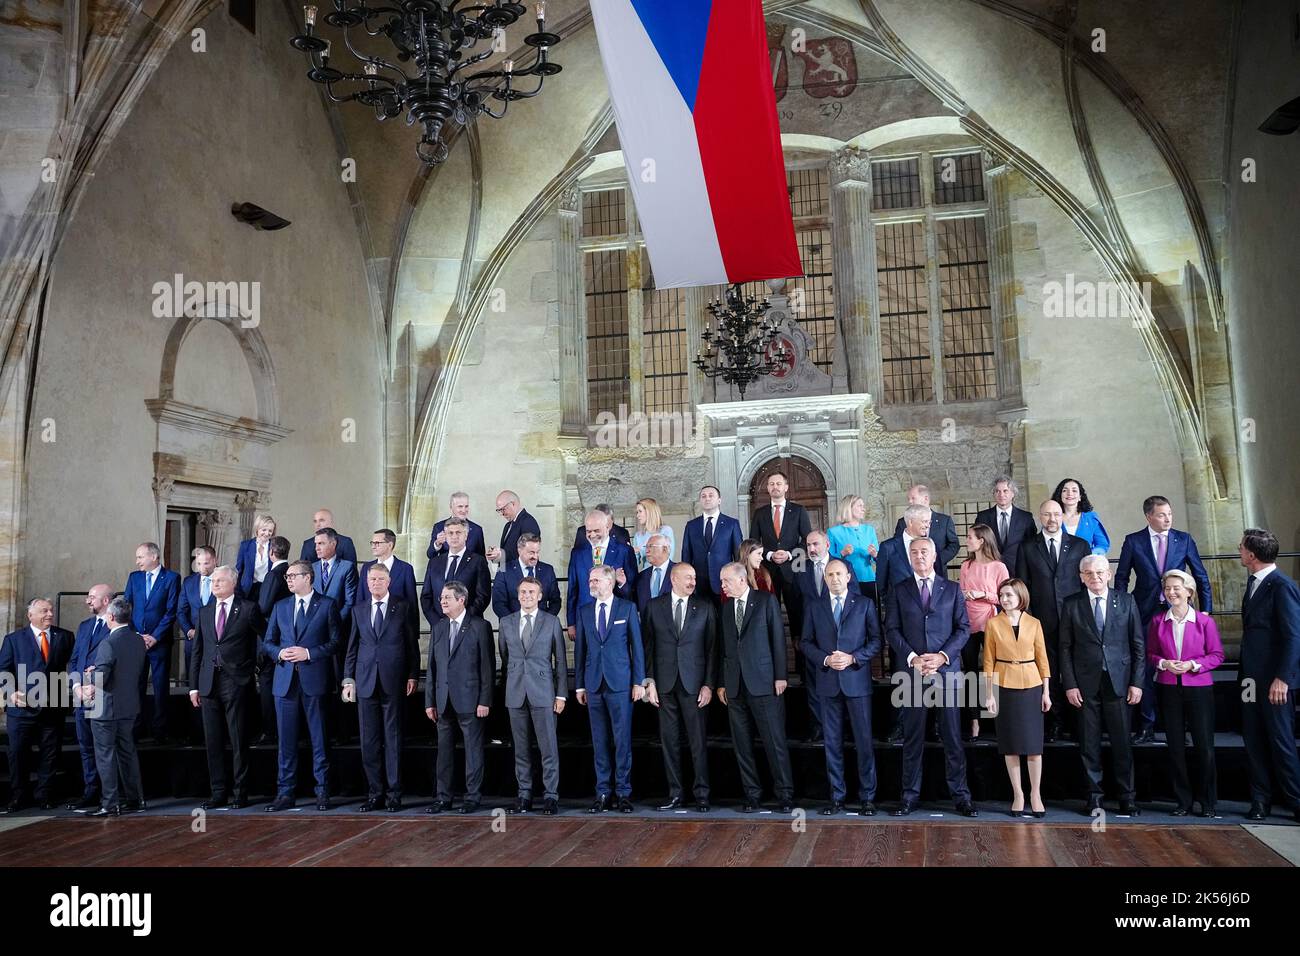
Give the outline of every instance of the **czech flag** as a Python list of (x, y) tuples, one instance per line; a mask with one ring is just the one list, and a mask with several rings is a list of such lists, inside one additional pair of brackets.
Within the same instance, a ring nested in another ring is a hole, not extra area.
[(594, 22), (627, 169), (657, 288), (697, 286), (799, 276), (803, 274), (793, 227), (761, 0), (591, 0)]

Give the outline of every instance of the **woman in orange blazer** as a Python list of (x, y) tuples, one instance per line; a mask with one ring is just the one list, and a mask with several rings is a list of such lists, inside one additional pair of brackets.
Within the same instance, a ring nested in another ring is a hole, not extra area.
[(998, 600), (1003, 613), (991, 617), (985, 626), (983, 669), (986, 681), (985, 709), (995, 715), (999, 751), (1004, 757), (1013, 792), (1010, 816), (1026, 816), (1021, 778), (1020, 757), (1025, 755), (1029, 770), (1032, 817), (1041, 818), (1046, 812), (1041, 797), (1041, 779), (1043, 744), (1043, 715), (1050, 710), (1049, 670), (1041, 622), (1028, 614), (1029, 594), (1027, 586), (1021, 579), (1011, 578), (998, 587)]

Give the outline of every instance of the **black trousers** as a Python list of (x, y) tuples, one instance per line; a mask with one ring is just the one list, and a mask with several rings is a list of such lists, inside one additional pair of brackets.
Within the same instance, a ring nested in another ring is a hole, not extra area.
[[(974, 675), (978, 684), (978, 680), (983, 670), (984, 631), (971, 633), (968, 640), (961, 650), (960, 654), (963, 674)], [(970, 722), (978, 719), (981, 707), (962, 707), (961, 712), (962, 723), (961, 728), (964, 734)]]
[(403, 740), (404, 710), (404, 696), (385, 693), (377, 680), (374, 696), (358, 698), (358, 716), (360, 731), (362, 761), (367, 780), (370, 798), (379, 798), (387, 792), (391, 798), (399, 799), (402, 792), (400, 766)]
[(762, 794), (762, 786), (755, 759), (754, 738), (756, 733), (760, 736), (774, 780), (775, 795), (780, 802), (793, 801), (793, 780), (785, 728), (784, 698), (775, 694), (757, 697), (751, 696), (742, 688), (735, 696), (728, 695), (728, 715), (743, 788), (749, 802), (758, 803)]
[(201, 712), (203, 721), (205, 744), (212, 796), (218, 799), (229, 795), (228, 780), (225, 769), (225, 744), (228, 736), (233, 756), (233, 790), (235, 794), (246, 795), (249, 764), (249, 741), (247, 731), (248, 698), (251, 684), (238, 682), (227, 668), (215, 670), (211, 696), (201, 697)]
[(465, 760), (466, 802), (478, 802), (481, 798), (481, 786), (484, 773), (484, 728), (485, 720), (477, 717), (474, 711), (463, 714), (455, 711), (448, 700), (448, 707), (438, 713), (437, 726), (436, 779), (436, 796), (438, 800), (450, 804), (453, 796), (452, 788), (455, 752), (455, 728), (459, 726), (465, 749)]
[[(945, 756), (945, 775), (950, 795), (956, 804), (971, 799), (967, 780), (965, 755), (960, 728), (960, 708), (943, 703), (929, 706), (919, 703), (900, 707), (899, 711), (903, 729), (903, 763), (902, 798), (905, 803), (916, 803), (920, 799), (927, 714), (934, 712)], [(940, 671), (938, 676), (944, 683), (960, 677), (960, 673)], [(909, 674), (909, 685), (918, 686), (912, 683)], [(945, 683), (940, 685), (947, 692)]]
[[(34, 763), (37, 777), (34, 793), (35, 802), (43, 803), (52, 798), (52, 789), (58, 755), (61, 744), (64, 713), (50, 708), (44, 708), (32, 715), (23, 714), (23, 708), (11, 707), (6, 711), (11, 791), (11, 800), (20, 801), (28, 794), (29, 780)], [(31, 750), (34, 745), (38, 751), (33, 762)]]
[(1136, 797), (1132, 753), (1130, 739), (1130, 708), (1127, 702), (1127, 695), (1117, 695), (1114, 691), (1108, 674), (1103, 673), (1099, 690), (1093, 695), (1084, 694), (1079, 736), (1081, 755), (1089, 782), (1089, 795), (1101, 796), (1104, 792), (1101, 753), (1101, 734), (1103, 721), (1110, 741), (1113, 769), (1121, 800), (1132, 800)]
[(821, 736), (823, 732), (821, 710), (821, 705), (814, 682), (807, 674), (805, 656), (799, 651), (799, 645), (802, 634), (802, 627), (804, 607), (804, 597), (794, 579), (788, 582), (778, 575), (773, 579), (785, 607), (789, 625), (788, 630), (791, 643), (794, 649), (795, 669), (804, 688), (809, 710), (809, 737), (814, 738)]
[(681, 740), (683, 728), (689, 745), (694, 779), (693, 793), (697, 801), (708, 802), (710, 792), (706, 735), (706, 708), (697, 707), (697, 694), (689, 694), (679, 679), (673, 689), (660, 696), (659, 717), (659, 728), (670, 799), (681, 797), (685, 789), (681, 761)]
[(1050, 670), (1049, 689), (1051, 700), (1051, 708), (1046, 717), (1048, 728), (1073, 728), (1076, 723), (1075, 710), (1066, 699), (1062, 678), (1059, 649), (1059, 631), (1044, 629), (1044, 641)]
[[(1200, 800), (1203, 808), (1215, 807), (1217, 797), (1214, 734), (1215, 712), (1212, 686), (1191, 686), (1156, 683), (1156, 694), (1166, 733), (1175, 796), (1180, 807), (1190, 809), (1194, 799)], [(1186, 754), (1185, 733), (1191, 731), (1198, 770), (1194, 787), (1190, 782)]]
[(1255, 689), (1255, 700), (1242, 703), (1242, 729), (1248, 764), (1252, 801), (1268, 805), (1273, 803), (1274, 790), (1280, 791), (1281, 801), (1295, 811), (1300, 811), (1300, 758), (1297, 754), (1295, 727), (1295, 688), (1290, 689), (1282, 705), (1272, 705), (1268, 699), (1268, 682), (1260, 680)]
[(278, 732), (275, 699), (273, 687), (275, 664), (269, 658), (263, 657), (258, 668), (257, 683), (261, 724), (261, 733), (274, 740), (277, 736)]

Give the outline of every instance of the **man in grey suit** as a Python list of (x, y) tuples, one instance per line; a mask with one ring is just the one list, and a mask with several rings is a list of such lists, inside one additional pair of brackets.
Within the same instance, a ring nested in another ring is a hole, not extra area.
[(475, 813), (481, 806), (481, 786), (484, 769), (484, 726), (492, 699), (494, 660), (490, 626), (479, 616), (467, 614), (468, 589), (461, 581), (451, 580), (443, 585), (440, 601), (442, 613), (431, 634), (426, 683), (426, 716), (437, 724), (436, 800), (425, 812), (435, 814), (452, 809), (452, 779), (454, 766), (455, 726), (459, 725), (465, 748), (466, 795), (460, 813)]
[(558, 811), (559, 759), (555, 718), (564, 710), (568, 689), (567, 653), (563, 630), (557, 617), (539, 608), (542, 592), (541, 582), (533, 577), (519, 581), (517, 593), (520, 610), (503, 617), (499, 623), (499, 646), (505, 683), (505, 702), (509, 715), (514, 746), (518, 796), (515, 806), (506, 813), (526, 813), (532, 810), (532, 738), (535, 734), (541, 757), (544, 790), (543, 815), (555, 815)]
[(141, 710), (140, 683), (147, 655), (143, 638), (130, 627), (132, 607), (123, 597), (117, 597), (110, 602), (106, 610), (110, 631), (97, 650), (93, 663), (85, 672), (81, 692), (94, 739), (96, 766), (101, 782), (102, 806), (90, 816), (105, 817), (145, 810), (138, 758), (133, 732), (134, 723)]

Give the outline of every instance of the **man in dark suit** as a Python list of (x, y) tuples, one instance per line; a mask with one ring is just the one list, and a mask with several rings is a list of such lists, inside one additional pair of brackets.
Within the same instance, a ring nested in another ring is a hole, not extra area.
[[(948, 577), (948, 566), (960, 549), (960, 545), (951, 516), (939, 511), (931, 509), (928, 486), (918, 484), (910, 487), (908, 491), (908, 506), (921, 506), (931, 511), (927, 536), (934, 542), (937, 549), (936, 567), (942, 576)], [(905, 526), (905, 519), (901, 516), (895, 526), (895, 535), (901, 533)]]
[(1060, 504), (1049, 498), (1040, 506), (1039, 515), (1042, 531), (1019, 549), (1015, 576), (1025, 582), (1030, 594), (1030, 611), (1042, 624), (1051, 675), (1050, 688), (1052, 707), (1047, 719), (1045, 740), (1052, 743), (1058, 735), (1069, 736), (1062, 724), (1066, 713), (1060, 661), (1059, 624), (1062, 605), (1066, 598), (1083, 588), (1079, 563), (1091, 550), (1086, 542), (1066, 532), (1062, 526), (1063, 513)]
[(459, 727), (465, 750), (466, 795), (459, 811), (463, 814), (475, 813), (481, 806), (481, 787), (484, 769), (484, 730), (493, 696), (494, 659), (490, 626), (481, 618), (468, 611), (468, 590), (460, 580), (448, 580), (440, 592), (441, 615), (432, 629), (427, 667), (425, 705), (427, 717), (437, 725), (436, 799), (424, 812), (435, 814), (451, 810), (453, 805), (453, 778), (455, 751), (455, 728)]
[[(802, 626), (807, 619), (806, 611), (809, 604), (820, 600), (826, 593), (825, 573), (830, 560), (828, 537), (824, 531), (814, 530), (806, 536), (805, 560), (793, 562), (795, 569), (795, 582), (801, 597), (804, 613), (799, 621), (790, 620), (792, 637), (797, 646), (802, 642)], [(821, 703), (818, 691), (818, 682), (810, 676), (805, 657), (801, 652), (796, 657), (796, 667), (804, 687), (809, 709), (809, 743), (820, 743), (824, 738)]]
[[(1125, 536), (1115, 580), (1116, 589), (1127, 591), (1134, 571), (1137, 579), (1133, 594), (1141, 614), (1142, 632), (1146, 636), (1151, 619), (1169, 609), (1163, 591), (1162, 577), (1169, 570), (1187, 570), (1192, 576), (1197, 586), (1198, 610), (1210, 614), (1213, 608), (1210, 581), (1194, 540), (1189, 533), (1173, 529), (1173, 511), (1167, 498), (1157, 495), (1146, 498), (1142, 506), (1148, 527)], [(1153, 742), (1156, 714), (1155, 672), (1148, 668), (1141, 705), (1141, 723), (1133, 743)]]
[(539, 607), (548, 614), (558, 616), (562, 603), (560, 588), (553, 566), (540, 561), (540, 537), (530, 532), (524, 532), (519, 536), (516, 546), (517, 556), (498, 571), (492, 585), (492, 609), (499, 620), (519, 610), (518, 585), (524, 578), (536, 580), (543, 593)]
[[(315, 537), (317, 561), (313, 564), (314, 590), (330, 598), (334, 603), (340, 624), (340, 639), (335, 649), (334, 682), (341, 680), (347, 647), (347, 624), (352, 608), (356, 602), (358, 580), (355, 562), (342, 561), (337, 554), (338, 536), (334, 529), (329, 527), (318, 530)], [(337, 746), (351, 742), (356, 728), (356, 714), (352, 710), (339, 708), (337, 699), (330, 695), (326, 706), (333, 737)]]
[(1071, 706), (1082, 710), (1079, 737), (1081, 755), (1089, 782), (1089, 795), (1085, 815), (1091, 815), (1102, 807), (1102, 793), (1101, 737), (1103, 720), (1109, 737), (1113, 769), (1120, 794), (1119, 815), (1138, 816), (1129, 727), (1129, 706), (1140, 703), (1145, 671), (1145, 643), (1138, 608), (1131, 595), (1108, 587), (1111, 573), (1106, 556), (1087, 553), (1081, 558), (1080, 573), (1085, 589), (1064, 599), (1060, 615), (1060, 661), (1066, 697)]
[[(631, 547), (631, 535), (624, 526), (615, 523), (612, 510), (608, 503), (599, 503), (590, 510), (600, 513), (603, 517), (603, 538)], [(589, 541), (585, 519), (583, 524), (578, 526), (575, 535), (573, 549), (580, 549)]]
[(761, 808), (762, 785), (756, 765), (753, 741), (756, 731), (761, 738), (774, 781), (775, 794), (782, 813), (794, 812), (793, 779), (785, 729), (784, 693), (787, 687), (787, 665), (786, 642), (776, 595), (749, 588), (746, 568), (740, 562), (732, 562), (723, 567), (721, 578), (724, 590), (732, 600), (719, 608), (721, 668), (717, 684), (718, 698), (728, 709), (728, 718), (745, 796), (740, 812), (755, 813)]
[[(521, 535), (530, 534), (540, 540), (541, 535), (540, 528), (535, 518), (522, 507), (519, 496), (511, 490), (503, 490), (498, 494), (495, 504), (495, 510), (506, 522), (502, 530), (498, 547), (487, 548), (486, 557), (499, 566), (514, 560), (518, 552), (518, 543)], [(513, 589), (512, 594), (518, 593)]]
[(341, 562), (354, 566), (358, 559), (354, 541), (349, 537), (337, 532), (333, 513), (328, 509), (320, 509), (313, 514), (313, 536), (304, 540), (299, 559), (314, 563), (318, 556), (316, 546), (315, 535), (325, 528), (335, 529), (336, 555)]
[(90, 665), (85, 672), (81, 693), (94, 736), (97, 772), (101, 780), (102, 800), (100, 807), (91, 816), (104, 817), (146, 810), (133, 727), (143, 705), (140, 675), (147, 670), (147, 648), (141, 636), (129, 626), (134, 611), (122, 596), (110, 600), (106, 610), (109, 634), (100, 644)]
[(257, 742), (261, 744), (275, 742), (278, 736), (274, 683), (276, 663), (266, 652), (264, 646), (266, 631), (275, 606), (290, 594), (286, 578), (291, 542), (282, 536), (275, 536), (270, 540), (268, 549), (270, 564), (262, 581), (258, 586), (256, 599), (263, 624), (263, 631), (259, 646), (257, 683), (260, 700), (261, 734)]
[(453, 516), (447, 520), (443, 532), (447, 549), (429, 559), (421, 595), (421, 605), (431, 628), (437, 625), (443, 617), (441, 596), (445, 582), (456, 581), (464, 586), (467, 594), (466, 611), (470, 616), (481, 618), (491, 599), (491, 583), (486, 558), (467, 547), (468, 521)]
[(90, 588), (85, 599), (85, 604), (91, 615), (79, 625), (74, 642), (74, 647), (68, 666), (68, 674), (74, 709), (75, 725), (82, 765), (83, 783), (83, 794), (80, 800), (69, 803), (67, 809), (80, 811), (98, 808), (101, 802), (101, 786), (95, 759), (93, 728), (88, 718), (87, 708), (79, 693), (87, 668), (91, 666), (99, 646), (108, 636), (110, 627), (107, 615), (108, 605), (112, 598), (112, 588), (105, 584), (96, 584)]
[[(162, 566), (160, 549), (156, 543), (144, 542), (135, 551), (136, 570), (129, 575), (124, 596), (133, 609), (132, 627), (144, 640), (148, 654), (148, 675), (142, 678), (141, 695), (145, 694), (145, 688), (151, 680), (153, 693), (151, 728), (155, 742), (162, 744), (167, 742), (167, 705), (170, 689), (170, 672), (173, 632), (178, 610), (181, 582), (178, 573)], [(143, 708), (137, 720), (137, 736), (142, 728), (144, 713)]]
[(610, 520), (601, 511), (593, 510), (587, 514), (585, 521), (586, 540), (571, 552), (568, 569), (568, 595), (566, 609), (570, 639), (576, 639), (576, 627), (580, 611), (594, 602), (590, 589), (590, 570), (596, 566), (609, 566), (615, 574), (615, 593), (619, 598), (630, 599), (635, 581), (637, 561), (630, 545), (610, 537)]
[(66, 712), (62, 708), (64, 683), (75, 642), (72, 632), (53, 626), (53, 603), (38, 597), (27, 605), (27, 625), (7, 635), (0, 645), (0, 687), (10, 693), (5, 712), (8, 738), (11, 798), (6, 811), (15, 812), (26, 806), (30, 773), (30, 751), (34, 744), (38, 755), (34, 803), (44, 809), (54, 809), (52, 788)]
[(630, 813), (632, 749), (631, 744), (632, 705), (644, 696), (645, 658), (635, 604), (615, 595), (616, 572), (612, 566), (604, 564), (592, 567), (587, 575), (591, 601), (577, 610), (574, 667), (577, 703), (589, 707), (596, 777), (596, 799), (587, 813), (605, 812), (612, 808), (612, 796), (617, 796), (617, 810)]
[(975, 524), (984, 524), (993, 530), (1000, 554), (1000, 559), (1009, 572), (1014, 574), (1020, 547), (1034, 538), (1038, 530), (1030, 511), (1014, 506), (1014, 500), (1018, 493), (1018, 486), (1011, 477), (1003, 475), (996, 478), (992, 487), (994, 506), (979, 512), (975, 520)]
[(699, 595), (711, 598), (716, 604), (721, 601), (722, 591), (720, 575), (722, 566), (737, 559), (743, 536), (738, 519), (721, 513), (721, 494), (717, 486), (705, 485), (699, 492), (700, 514), (686, 523), (681, 550), (682, 562), (692, 564), (695, 568)]
[(216, 565), (216, 551), (207, 545), (194, 549), (194, 572), (183, 579), (178, 607), (178, 620), (183, 641), (183, 654), (185, 662), (187, 680), (192, 680), (192, 669), (191, 658), (199, 613), (210, 601), (212, 596), (211, 575)]
[(406, 698), (414, 693), (419, 669), (418, 631), (412, 628), (413, 618), (402, 599), (390, 589), (391, 575), (383, 563), (370, 563), (366, 583), (369, 598), (352, 608), (343, 683), (343, 701), (358, 704), (362, 761), (368, 784), (368, 799), (358, 808), (364, 813), (382, 808), (394, 813), (401, 809), (401, 777), (400, 766), (403, 744), (403, 718)]
[[(202, 712), (211, 796), (201, 807), (206, 810), (230, 806), (235, 810), (247, 806), (247, 784), (249, 764), (247, 706), (251, 693), (261, 637), (266, 628), (257, 603), (235, 595), (237, 579), (232, 568), (221, 566), (211, 573), (213, 601), (199, 612), (194, 643), (194, 663), (191, 676), (190, 702)], [(228, 789), (224, 762), (225, 738), (228, 734), (233, 757), (233, 793)]]
[(912, 575), (890, 590), (885, 617), (885, 635), (893, 650), (896, 670), (893, 679), (896, 694), (900, 695), (904, 743), (902, 801), (892, 815), (901, 816), (915, 812), (919, 805), (922, 779), (922, 764), (927, 710), (935, 709), (944, 752), (948, 788), (958, 813), (967, 817), (978, 816), (966, 780), (966, 763), (960, 729), (960, 712), (963, 702), (960, 651), (970, 637), (964, 596), (957, 584), (942, 577), (937, 566), (934, 542), (927, 538), (914, 538), (909, 545)]
[[(238, 593), (243, 597), (258, 601), (260, 586), (271, 566), (270, 542), (276, 536), (277, 524), (270, 514), (256, 514), (253, 523), (254, 537), (241, 541), (237, 553), (236, 568)], [(311, 539), (312, 551), (310, 557), (314, 557), (314, 539)]]
[(844, 719), (847, 712), (857, 755), (860, 815), (874, 815), (877, 780), (871, 727), (872, 661), (882, 644), (878, 612), (869, 598), (860, 595), (856, 587), (850, 588), (851, 573), (846, 563), (834, 559), (826, 565), (824, 594), (806, 601), (801, 646), (810, 681), (816, 683), (822, 711), (828, 781), (831, 793), (831, 805), (819, 812), (824, 816), (844, 812), (846, 795), (844, 756)]
[(1247, 759), (1252, 801), (1246, 817), (1256, 822), (1268, 818), (1275, 788), (1300, 823), (1300, 762), (1297, 758), (1295, 727), (1295, 692), (1300, 679), (1300, 588), (1275, 565), (1279, 549), (1278, 539), (1266, 529), (1247, 529), (1239, 546), (1241, 560), (1249, 575), (1242, 607), (1243, 630), (1240, 657), (1240, 674), (1242, 681), (1242, 730)]
[(452, 545), (445, 535), (446, 525), (450, 519), (459, 519), (466, 527), (466, 539), (462, 544), (465, 549), (486, 559), (486, 551), (483, 530), (481, 526), (469, 519), (470, 504), (468, 493), (459, 491), (452, 494), (450, 500), (450, 514), (448, 518), (440, 520), (433, 526), (426, 555), (430, 560), (439, 554), (445, 554)]
[(761, 541), (765, 564), (787, 613), (792, 629), (802, 623), (802, 595), (795, 581), (794, 560), (802, 552), (807, 536), (813, 529), (807, 511), (799, 504), (787, 501), (788, 479), (783, 472), (774, 472), (766, 481), (771, 504), (754, 510), (750, 525), (750, 536)]
[(560, 765), (555, 721), (565, 708), (568, 691), (567, 651), (563, 629), (557, 617), (541, 608), (542, 585), (536, 578), (521, 579), (515, 596), (520, 610), (501, 617), (498, 641), (505, 687), (505, 704), (508, 710), (514, 747), (517, 790), (516, 804), (506, 813), (529, 813), (533, 805), (532, 741), (535, 736), (541, 759), (544, 792), (543, 815), (557, 814)]
[(647, 564), (637, 575), (633, 592), (633, 598), (639, 613), (643, 614), (650, 601), (671, 589), (670, 575), (677, 562), (670, 561), (670, 542), (664, 535), (654, 534), (646, 542)]
[(264, 645), (267, 655), (276, 662), (273, 682), (279, 739), (278, 795), (266, 809), (273, 812), (291, 809), (295, 804), (300, 719), (306, 721), (312, 748), (317, 810), (326, 811), (331, 808), (329, 793), (329, 759), (325, 702), (335, 685), (334, 657), (340, 640), (340, 619), (335, 601), (313, 590), (313, 565), (302, 560), (289, 563), (285, 576), (291, 594), (275, 605), (269, 620)]
[(888, 594), (893, 587), (906, 581), (913, 576), (909, 548), (912, 540), (929, 537), (933, 513), (927, 506), (911, 505), (905, 510), (901, 520), (904, 527), (882, 543), (877, 553), (877, 590), (882, 612), (887, 603)]
[(717, 679), (717, 611), (712, 599), (697, 592), (695, 567), (683, 562), (673, 565), (670, 589), (649, 602), (642, 614), (642, 631), (646, 662), (646, 700), (659, 709), (660, 739), (669, 789), (669, 800), (658, 809), (671, 812), (686, 806), (681, 756), (681, 740), (683, 728), (689, 745), (694, 779), (694, 808), (699, 812), (710, 811), (710, 791), (706, 731), (707, 711)]
[(362, 565), (359, 574), (359, 583), (364, 588), (368, 588), (368, 571), (378, 563), (389, 571), (388, 591), (400, 602), (409, 619), (409, 626), (418, 639), (420, 631), (420, 611), (419, 592), (413, 566), (394, 555), (397, 534), (391, 529), (383, 528), (373, 533), (370, 538), (372, 560)]

